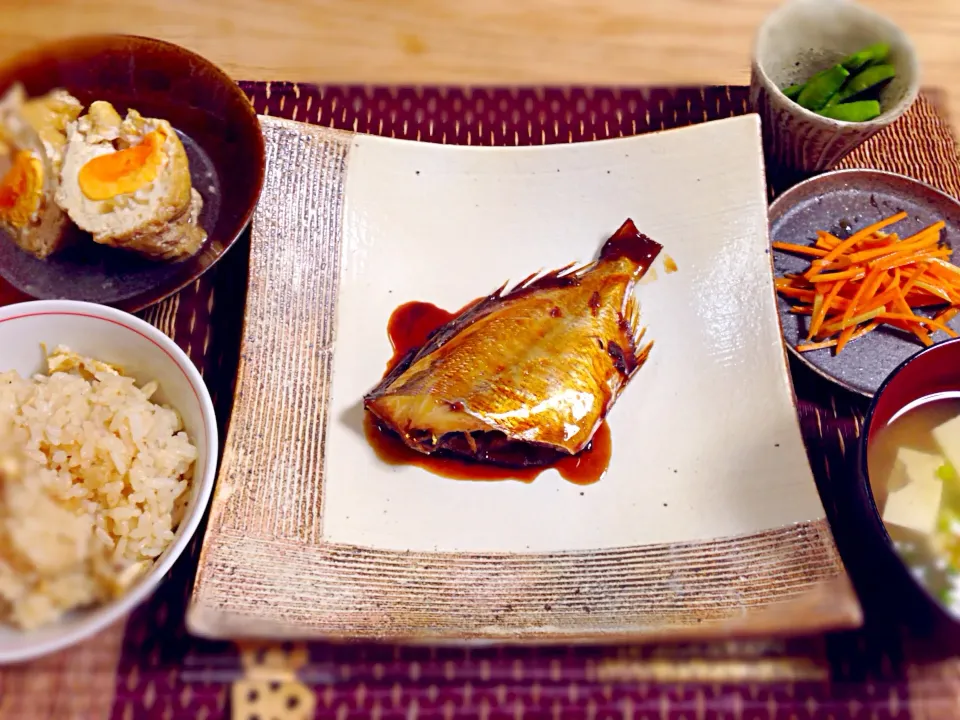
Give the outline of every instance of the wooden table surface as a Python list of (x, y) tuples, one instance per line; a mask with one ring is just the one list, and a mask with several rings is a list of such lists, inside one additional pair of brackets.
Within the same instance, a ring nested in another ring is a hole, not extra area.
[[(746, 83), (754, 29), (779, 0), (202, 0), (0, 0), (0, 59), (39, 41), (76, 33), (115, 31), (150, 35), (182, 44), (217, 62), (236, 78), (330, 82), (483, 84), (488, 83), (621, 84)], [(902, 26), (912, 36), (921, 54), (925, 84), (941, 86), (949, 92), (952, 118), (960, 115), (960, 3), (955, 0), (862, 0)]]

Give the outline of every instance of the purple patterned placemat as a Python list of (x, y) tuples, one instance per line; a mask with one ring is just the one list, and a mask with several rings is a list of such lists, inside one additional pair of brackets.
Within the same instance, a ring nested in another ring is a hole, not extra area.
[[(906, 659), (903, 628), (883, 618), (884, 605), (867, 602), (868, 626), (862, 631), (799, 640), (643, 647), (520, 649), (416, 649), (387, 646), (311, 644), (307, 646), (245, 647), (199, 640), (186, 635), (183, 618), (199, 544), (195, 541), (161, 590), (125, 624), (59, 656), (0, 672), (0, 718), (204, 718), (235, 717), (440, 718), (594, 717), (607, 718), (864, 718), (955, 717), (957, 680), (951, 665), (919, 665), (915, 654)], [(522, 145), (584, 141), (629, 135), (742, 114), (748, 109), (745, 87), (618, 89), (566, 88), (505, 89), (318, 87), (275, 82), (241, 83), (258, 112), (345, 129), (421, 141), (482, 145)], [(243, 242), (197, 284), (145, 314), (191, 354), (213, 391), (222, 423), (229, 417), (245, 294), (248, 243)], [(793, 368), (804, 434), (828, 516), (837, 519), (835, 484), (850, 476), (853, 448), (864, 410), (861, 399), (838, 393), (800, 366)], [(960, 189), (960, 167), (949, 128), (927, 95), (897, 125), (874, 139), (844, 163), (887, 169), (918, 177), (956, 195)], [(844, 553), (852, 544), (840, 532), (837, 539)]]

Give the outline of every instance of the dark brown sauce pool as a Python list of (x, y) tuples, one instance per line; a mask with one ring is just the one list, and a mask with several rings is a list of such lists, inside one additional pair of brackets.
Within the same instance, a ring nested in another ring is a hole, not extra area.
[(388, 322), (387, 331), (394, 353), (387, 365), (387, 372), (393, 369), (404, 357), (408, 352), (425, 344), (431, 332), (457, 317), (463, 311), (449, 312), (429, 303), (413, 301), (403, 304), (394, 310)]
[(597, 431), (588, 449), (575, 456), (566, 457), (552, 464), (523, 468), (512, 468), (476, 462), (449, 455), (427, 455), (408, 448), (395, 434), (380, 429), (371, 413), (367, 412), (364, 419), (364, 434), (381, 461), (391, 465), (413, 465), (424, 469), (436, 475), (452, 479), (482, 481), (516, 480), (528, 483), (532, 482), (546, 469), (556, 469), (565, 480), (578, 485), (588, 485), (597, 482), (607, 470), (611, 454), (612, 444), (608, 426), (605, 421)]
[[(363, 433), (380, 460), (391, 465), (413, 465), (443, 477), (460, 480), (485, 481), (514, 480), (531, 483), (544, 471), (554, 468), (565, 480), (578, 485), (588, 485), (599, 481), (608, 468), (612, 450), (611, 434), (606, 421), (601, 424), (587, 449), (575, 456), (565, 457), (551, 464), (524, 468), (512, 468), (476, 462), (449, 455), (427, 455), (408, 448), (395, 434), (381, 429), (371, 413), (365, 412)], [(387, 373), (411, 350), (422, 346), (433, 331), (459, 315), (463, 311), (450, 312), (429, 303), (409, 302), (398, 307), (391, 315), (387, 329), (394, 353), (387, 366)]]

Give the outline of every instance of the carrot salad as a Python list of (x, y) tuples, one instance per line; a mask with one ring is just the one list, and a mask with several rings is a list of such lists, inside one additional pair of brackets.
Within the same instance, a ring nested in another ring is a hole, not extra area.
[[(883, 229), (907, 218), (906, 212), (900, 212), (859, 230), (843, 240), (828, 232), (818, 230), (816, 242), (810, 246), (780, 242), (772, 243), (775, 249), (811, 258), (810, 266), (802, 273), (790, 274), (776, 280), (777, 292), (794, 303), (791, 312), (810, 316), (807, 338), (796, 347), (801, 352), (833, 347), (838, 354), (850, 342), (884, 325), (907, 332), (925, 345), (933, 345), (932, 335), (939, 331), (955, 338), (958, 334), (946, 324), (960, 311), (960, 269), (948, 261), (953, 251), (942, 241), (943, 221), (939, 221), (904, 239)], [(916, 314), (923, 308), (932, 316)]]

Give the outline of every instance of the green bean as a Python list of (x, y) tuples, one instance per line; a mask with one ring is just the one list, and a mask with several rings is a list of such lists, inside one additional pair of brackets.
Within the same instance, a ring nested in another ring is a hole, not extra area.
[(893, 65), (883, 64), (868, 67), (849, 79), (838, 94), (828, 104), (842, 103), (853, 97), (895, 77), (896, 71)]
[(881, 111), (879, 102), (875, 100), (865, 100), (838, 104), (822, 108), (818, 113), (824, 117), (847, 122), (862, 122), (871, 120), (880, 115)]
[(832, 97), (838, 92), (849, 75), (848, 71), (840, 65), (836, 65), (814, 75), (804, 86), (796, 100), (798, 104), (810, 110), (817, 111), (824, 107)]
[(783, 89), (782, 91), (786, 97), (792, 100), (796, 100), (800, 94), (804, 87), (804, 84), (794, 84)]
[(840, 64), (852, 73), (862, 69), (867, 66), (885, 62), (889, 54), (890, 48), (888, 44), (884, 43), (877, 43), (850, 55), (843, 59)]

